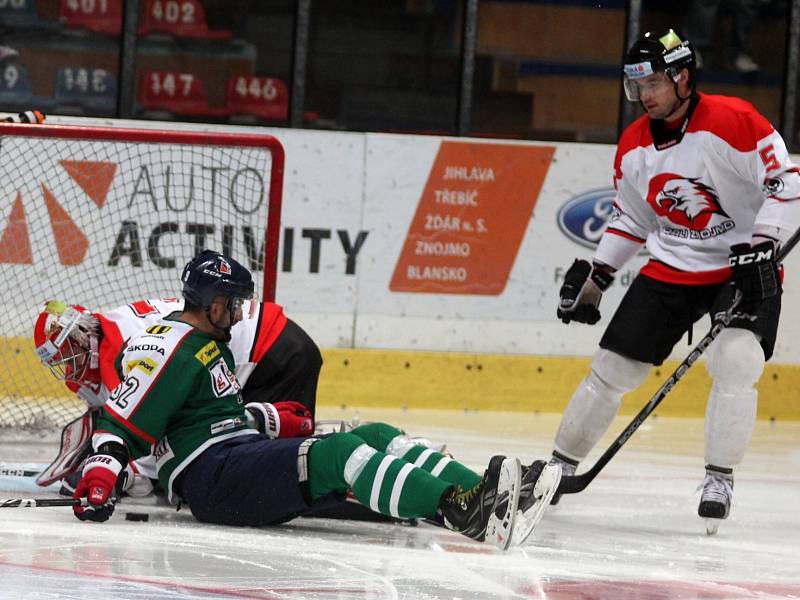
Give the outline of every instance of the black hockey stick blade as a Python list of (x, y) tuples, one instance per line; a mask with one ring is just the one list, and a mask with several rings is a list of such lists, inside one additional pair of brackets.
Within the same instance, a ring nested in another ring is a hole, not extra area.
[(88, 501), (84, 498), (80, 499), (66, 498), (20, 498), (18, 499), (0, 499), (0, 508), (21, 508), (44, 507), (63, 507), (88, 506)]
[[(718, 314), (710, 330), (700, 341), (639, 412), (589, 470), (579, 475), (562, 477), (557, 493), (562, 494), (578, 493), (585, 489), (662, 401), (676, 384), (707, 349), (723, 329), (727, 327), (732, 318), (734, 310), (741, 300), (741, 293), (737, 290), (733, 302), (725, 313)], [(776, 262), (780, 264), (800, 240), (800, 229), (798, 229), (781, 248), (776, 257)]]

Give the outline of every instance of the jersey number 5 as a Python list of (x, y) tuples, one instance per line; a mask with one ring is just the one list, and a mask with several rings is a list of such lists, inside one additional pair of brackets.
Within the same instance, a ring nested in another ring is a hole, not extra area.
[(774, 148), (772, 144), (771, 144), (759, 150), (759, 154), (768, 172), (779, 169), (781, 167), (780, 163), (775, 155)]

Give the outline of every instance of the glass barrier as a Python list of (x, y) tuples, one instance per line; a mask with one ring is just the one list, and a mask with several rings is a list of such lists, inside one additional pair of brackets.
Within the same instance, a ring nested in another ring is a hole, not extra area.
[(246, 124), (284, 125), (288, 123), (289, 99), (288, 83), (291, 72), (292, 43), (296, 3), (292, 0), (273, 0), (258, 2), (241, 0), (140, 0), (135, 76), (136, 80), (136, 98), (134, 116), (143, 118), (189, 120)]
[(116, 111), (122, 13), (122, 1), (102, 0), (6, 0), (0, 3), (0, 106), (5, 113), (35, 108), (47, 113), (78, 115), (113, 116)]
[(643, 1), (641, 31), (656, 28), (672, 27), (681, 32), (693, 43), (698, 57), (698, 91), (740, 97), (750, 102), (778, 128), (780, 124), (788, 16), (788, 3), (784, 0), (687, 0), (683, 2), (670, 2), (663, 0)]
[(332, 2), (313, 2), (310, 27), (305, 111), (311, 126), (353, 130), (441, 133), (455, 133), (460, 80), (461, 28), (462, 1), (458, 0), (431, 1), (421, 0), (351, 0)]
[(601, 2), (572, 0), (567, 3), (506, 1), (480, 1), (478, 8), (476, 63), (473, 98), (472, 134), (519, 137), (552, 140), (615, 142), (621, 89), (621, 60), (625, 35), (625, 2), (621, 0)]

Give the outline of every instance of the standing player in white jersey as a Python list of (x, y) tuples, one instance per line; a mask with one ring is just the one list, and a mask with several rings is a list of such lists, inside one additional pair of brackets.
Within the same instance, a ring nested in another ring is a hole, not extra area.
[(721, 519), (728, 517), (732, 496), (734, 468), (741, 462), (756, 419), (757, 392), (755, 386), (774, 348), (781, 305), (781, 273), (775, 259), (777, 250), (800, 224), (800, 175), (778, 133), (750, 103), (736, 98), (701, 94), (695, 90), (695, 55), (691, 44), (672, 30), (644, 34), (629, 50), (624, 64), (624, 82), (627, 99), (639, 102), (647, 113), (626, 128), (619, 141), (614, 166), (616, 197), (613, 215), (591, 261), (576, 260), (566, 274), (557, 315), (565, 322), (597, 323), (601, 294), (612, 284), (616, 272), (645, 245), (651, 257), (631, 285), (603, 335), (589, 373), (576, 390), (565, 411), (555, 440), (553, 458), (570, 475), (603, 435), (619, 410), (622, 395), (641, 386), (652, 365), (661, 365), (684, 334), (705, 314), (715, 315), (731, 306), (735, 288), (744, 294), (729, 327), (722, 331), (709, 351), (707, 369), (713, 381), (706, 408), (705, 445), (706, 472), (698, 514), (706, 520), (708, 533), (714, 533)]

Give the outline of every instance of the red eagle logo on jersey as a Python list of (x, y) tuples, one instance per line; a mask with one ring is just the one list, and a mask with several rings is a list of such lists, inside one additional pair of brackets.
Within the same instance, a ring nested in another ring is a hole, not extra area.
[(665, 217), (676, 224), (694, 230), (701, 230), (705, 228), (714, 214), (729, 217), (721, 207), (717, 193), (714, 189), (701, 182), (698, 178), (686, 177), (671, 173), (663, 173), (651, 179), (648, 192), (647, 200), (658, 216)]

